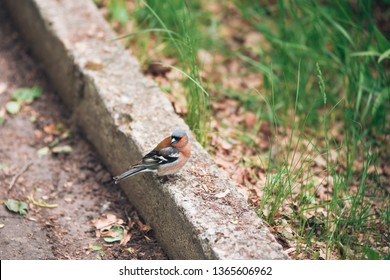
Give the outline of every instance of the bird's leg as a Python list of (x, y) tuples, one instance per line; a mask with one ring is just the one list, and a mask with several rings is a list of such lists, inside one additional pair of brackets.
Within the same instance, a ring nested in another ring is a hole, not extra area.
[(169, 175), (165, 175), (160, 177), (160, 178), (162, 182), (162, 183), (173, 182), (178, 179), (176, 178), (179, 177), (175, 174), (171, 174)]

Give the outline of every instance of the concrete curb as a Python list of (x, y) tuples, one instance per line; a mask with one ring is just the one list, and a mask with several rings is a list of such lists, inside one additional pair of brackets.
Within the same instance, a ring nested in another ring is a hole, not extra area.
[[(121, 47), (119, 43), (111, 42), (115, 35), (92, 2), (88, 0), (53, 1), (49, 0), (4, 0), (15, 22), (37, 57), (44, 64), (48, 77), (61, 96), (88, 139), (95, 147), (102, 160), (113, 174), (121, 173), (128, 165), (137, 161), (163, 137), (169, 135), (175, 128), (182, 128), (189, 131), (188, 127), (174, 112), (170, 103), (155, 84), (141, 74), (137, 60)], [(191, 136), (194, 143), (191, 160), (173, 182), (163, 182), (157, 177), (151, 174), (141, 174), (123, 182), (122, 187), (131, 201), (155, 230), (156, 236), (170, 257), (176, 259), (288, 259), (286, 255), (273, 236), (236, 190), (231, 181), (220, 171), (204, 149)]]

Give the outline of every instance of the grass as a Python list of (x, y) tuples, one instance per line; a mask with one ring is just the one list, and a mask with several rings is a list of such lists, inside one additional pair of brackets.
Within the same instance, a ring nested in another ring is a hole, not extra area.
[(209, 114), (208, 93), (204, 85), (199, 73), (200, 66), (197, 62), (198, 48), (198, 31), (191, 10), (197, 10), (196, 4), (189, 7), (185, 1), (178, 0), (172, 1), (161, 1), (155, 0), (146, 2), (140, 1), (134, 14), (141, 26), (151, 27), (152, 31), (158, 28), (162, 30), (165, 35), (161, 40), (166, 44), (165, 51), (165, 55), (177, 57), (179, 63), (177, 66), (164, 64), (164, 65), (183, 75), (183, 86), (187, 101), (187, 111), (186, 120), (199, 141), (204, 145), (207, 140)]
[[(209, 102), (237, 101), (241, 110), (238, 114), (253, 112), (256, 116), (256, 124), (251, 128), (240, 125), (236, 129), (235, 141), (263, 159), (265, 157), (256, 140), (260, 128), (265, 121), (271, 126), (267, 165), (258, 166), (243, 155), (239, 162), (249, 163), (252, 181), (260, 182), (263, 173), (266, 177), (255, 205), (257, 212), (295, 249), (294, 258), (389, 259), (389, 241), (390, 215), (389, 194), (385, 191), (387, 178), (384, 174), (388, 160), (389, 109), (390, 105), (389, 73), (390, 43), (378, 28), (372, 17), (377, 2), (358, 0), (352, 6), (349, 1), (277, 1), (276, 5), (264, 1), (233, 1), (222, 4), (216, 1), (156, 1), (136, 1), (132, 8), (135, 28), (128, 39), (132, 40), (143, 63), (149, 64), (157, 58), (163, 62), (165, 57), (174, 58), (175, 64), (160, 62), (179, 74), (187, 104), (186, 121), (204, 146), (209, 145), (208, 136), (210, 119), (221, 123), (226, 120), (218, 119)], [(106, 5), (112, 22), (120, 22), (119, 33), (124, 34), (130, 19), (127, 7), (130, 2), (101, 0), (99, 5)], [(214, 63), (209, 69), (200, 63), (198, 55), (201, 50), (207, 50), (214, 58), (221, 57), (219, 64)], [(249, 80), (254, 75), (261, 78), (261, 86), (256, 88), (236, 86)], [(250, 32), (259, 36), (257, 44), (247, 47), (246, 42)], [(220, 71), (232, 66), (235, 71)], [(223, 26), (229, 32), (222, 36)], [(233, 24), (239, 20), (240, 30)], [(229, 80), (237, 81), (230, 85)]]
[[(317, 73), (320, 91), (324, 100), (323, 131), (325, 142), (324, 151), (320, 151), (318, 147), (313, 146), (311, 139), (306, 139), (305, 143), (300, 148), (299, 143), (305, 140), (305, 125), (299, 128), (299, 137), (293, 141), (294, 128), (291, 132), (278, 162), (272, 163), (270, 153), (266, 181), (263, 189), (263, 193), (258, 212), (268, 223), (277, 227), (284, 221), (288, 221), (292, 227), (284, 227), (281, 231), (282, 235), (291, 231), (295, 237), (296, 253), (304, 252), (303, 256), (313, 258), (334, 258), (335, 254), (342, 259), (389, 259), (389, 253), (384, 247), (382, 253), (375, 249), (373, 243), (386, 244), (386, 232), (381, 232), (378, 227), (388, 227), (390, 223), (388, 214), (389, 204), (389, 196), (380, 189), (374, 177), (378, 175), (369, 173), (369, 167), (373, 164), (375, 157), (367, 147), (364, 162), (360, 170), (355, 170), (361, 178), (356, 178), (358, 185), (351, 190), (348, 175), (352, 170), (347, 170), (343, 173), (338, 171), (337, 163), (332, 161), (329, 156), (334, 148), (332, 142), (326, 137), (329, 124), (329, 114), (326, 110), (326, 99), (325, 83), (320, 69), (317, 63)], [(313, 160), (317, 154), (325, 157), (325, 167), (323, 171), (323, 181), (327, 181), (332, 178), (332, 188), (326, 198), (321, 200), (316, 198), (316, 190), (323, 183), (312, 180), (315, 175), (312, 170)], [(373, 204), (369, 197), (375, 197), (380, 201)], [(299, 86), (296, 92), (296, 102), (299, 102)], [(324, 250), (320, 256), (319, 244), (323, 244)], [(287, 239), (294, 240), (292, 236), (285, 235)], [(314, 150), (314, 154), (303, 152)]]
[[(271, 46), (271, 50), (265, 50), (257, 54), (257, 60), (244, 57), (246, 61), (251, 61), (250, 66), (259, 71), (267, 74), (268, 64), (263, 62), (265, 57), (271, 56), (273, 72), (279, 79), (274, 81), (278, 93), (277, 101), (283, 104), (282, 109), (293, 103), (293, 97), (284, 88), (283, 80), (287, 82), (287, 89), (293, 90), (295, 86), (295, 75), (300, 61), (304, 62), (301, 69), (301, 83), (305, 86), (301, 94), (303, 98), (297, 107), (297, 114), (303, 114), (312, 106), (314, 111), (322, 107), (320, 99), (312, 97), (318, 95), (313, 76), (317, 61), (324, 70), (324, 74), (333, 85), (329, 88), (328, 101), (329, 106), (333, 106), (343, 97), (345, 108), (348, 112), (344, 118), (351, 118), (355, 122), (361, 123), (365, 129), (371, 130), (377, 128), (384, 130), (385, 122), (385, 115), (380, 113), (388, 104), (384, 101), (389, 99), (388, 76), (382, 59), (381, 63), (374, 54), (388, 55), (390, 44), (379, 31), (373, 23), (371, 17), (371, 1), (357, 1), (356, 12), (352, 9), (347, 1), (335, 1), (327, 5), (321, 4), (317, 1), (279, 1), (278, 6), (263, 7), (258, 3), (251, 5), (245, 2), (239, 1), (237, 5), (245, 18), (260, 32), (264, 35)], [(321, 121), (313, 114), (308, 121), (314, 126)], [(269, 74), (264, 77), (269, 80)], [(271, 85), (268, 81), (265, 86)]]
[[(326, 258), (332, 249), (338, 251), (340, 258), (377, 258), (389, 258), (388, 249), (380, 253), (373, 249), (374, 244), (369, 239), (376, 236), (381, 244), (388, 244), (388, 231), (384, 230), (381, 234), (377, 227), (382, 226), (389, 229), (389, 220), (387, 216), (389, 195), (377, 190), (385, 186), (378, 181), (379, 174), (367, 172), (370, 165), (376, 169), (376, 163), (371, 159), (379, 157), (379, 149), (387, 146), (385, 142), (380, 141), (389, 129), (388, 122), (389, 96), (388, 63), (383, 58), (389, 59), (389, 43), (376, 27), (371, 18), (372, 3), (368, 1), (357, 1), (354, 12), (347, 1), (336, 1), (330, 5), (319, 4), (315, 1), (279, 1), (277, 6), (267, 6), (240, 1), (236, 3), (242, 14), (253, 26), (266, 37), (271, 46), (270, 51), (260, 50), (255, 59), (240, 53), (239, 57), (251, 67), (265, 75), (265, 93), (272, 86), (272, 96), (280, 110), (272, 113), (279, 115), (283, 124), (296, 122), (296, 115), (312, 131), (310, 136), (322, 139), (322, 145), (317, 147), (326, 158), (326, 180), (333, 179), (334, 183), (330, 201), (325, 203), (314, 203), (314, 209), (326, 209), (327, 219), (316, 219), (323, 224), (324, 230), (317, 239), (326, 240)], [(293, 186), (301, 185), (301, 193), (305, 190), (304, 184), (298, 182), (306, 168), (302, 159), (298, 169), (288, 165), (291, 148), (291, 140), (286, 147), (287, 157), (282, 160), (274, 173), (269, 172), (260, 212), (268, 205), (266, 218), (272, 225), (280, 212), (283, 202), (289, 199), (299, 203), (305, 203), (291, 196)], [(340, 121), (344, 127), (344, 140), (329, 139), (329, 129)], [(337, 162), (329, 161), (331, 150), (340, 152), (346, 159), (345, 171), (341, 172)], [(366, 200), (368, 190), (376, 190), (378, 196), (382, 198), (381, 209)], [(302, 83), (301, 90), (298, 85), (295, 101), (290, 93), (296, 85), (296, 69), (299, 69), (298, 84)], [(313, 232), (308, 232), (303, 244), (312, 244)], [(314, 76), (316, 71), (320, 86), (315, 89)], [(293, 103), (295, 105), (293, 116), (286, 113)], [(323, 136), (318, 135), (316, 128), (322, 124), (323, 128)], [(332, 83), (325, 92), (324, 77)], [(350, 192), (351, 184), (359, 184), (356, 192)], [(363, 165), (358, 169), (353, 166), (358, 161), (364, 161)], [(301, 219), (299, 224), (305, 228), (307, 224), (307, 219)], [(272, 74), (269, 65), (263, 61), (272, 60)], [(303, 137), (305, 131), (301, 129), (299, 137)], [(303, 229), (298, 236), (304, 237)], [(275, 99), (274, 92), (279, 93)], [(300, 197), (307, 197), (304, 193)], [(380, 214), (374, 215), (377, 210)]]

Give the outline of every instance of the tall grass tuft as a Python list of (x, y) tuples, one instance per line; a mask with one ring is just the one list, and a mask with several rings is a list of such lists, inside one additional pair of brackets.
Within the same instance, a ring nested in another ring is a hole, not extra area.
[[(281, 81), (287, 81), (287, 86), (291, 91), (294, 87), (295, 72), (301, 60), (302, 64), (301, 70), (302, 98), (297, 108), (298, 115), (305, 114), (310, 107), (314, 104), (314, 110), (321, 109), (321, 101), (317, 98), (318, 90), (315, 86), (315, 78), (316, 62), (322, 65), (323, 73), (327, 80), (332, 82), (328, 89), (328, 106), (333, 106), (343, 98), (343, 110), (347, 113), (338, 117), (345, 119), (350, 119), (361, 124), (364, 130), (371, 134), (376, 130), (384, 131), (387, 124), (385, 111), (390, 109), (389, 70), (385, 65), (390, 56), (390, 43), (378, 29), (372, 19), (372, 1), (358, 0), (354, 4), (350, 1), (334, 1), (322, 3), (318, 1), (286, 1), (280, 0), (274, 5), (264, 5), (259, 2), (236, 1), (236, 5), (244, 16), (257, 30), (263, 34), (271, 45), (271, 49), (264, 49), (258, 55), (258, 61), (243, 54), (239, 56), (248, 62), (250, 66), (262, 73), (266, 81), (265, 86), (270, 86), (269, 76), (265, 71), (270, 67), (266, 61), (271, 60), (275, 76)], [(282, 104), (281, 108), (285, 108), (294, 103), (292, 97), (283, 87), (283, 83), (276, 83), (277, 101)], [(313, 114), (308, 121), (313, 125), (317, 125), (322, 121)]]
[(152, 30), (156, 28), (163, 30), (164, 36), (162, 40), (167, 44), (164, 50), (165, 53), (178, 59), (180, 65), (165, 65), (182, 74), (185, 77), (184, 88), (186, 92), (187, 108), (187, 113), (186, 120), (191, 129), (202, 144), (206, 143), (208, 131), (209, 111), (209, 96), (203, 84), (197, 59), (199, 46), (198, 47), (199, 34), (193, 12), (199, 9), (198, 5), (193, 3), (189, 4), (185, 1), (180, 0), (168, 1), (150, 0), (146, 2), (142, 0), (134, 14), (142, 26), (146, 26)]
[[(343, 167), (329, 157), (336, 151), (347, 153), (347, 158), (354, 151), (348, 148), (351, 144), (347, 141), (341, 144), (329, 137), (329, 128), (335, 125), (332, 121), (335, 108), (328, 109), (327, 104), (328, 97), (326, 84), (320, 65), (316, 62), (316, 72), (319, 90), (323, 104), (323, 109), (318, 117), (322, 118), (323, 145), (314, 145), (311, 138), (307, 139), (306, 125), (311, 113), (300, 117), (304, 119), (303, 124), (297, 127), (293, 125), (286, 148), (280, 147), (283, 155), (275, 158), (271, 153), (274, 147), (270, 147), (267, 175), (262, 197), (258, 210), (260, 216), (273, 226), (278, 226), (281, 218), (291, 221), (292, 229), (296, 245), (297, 254), (303, 251), (315, 258), (320, 258), (317, 243), (325, 243), (325, 252), (322, 252), (321, 257), (327, 259), (336, 256), (341, 259), (387, 259), (390, 252), (378, 251), (372, 247), (374, 243), (387, 244), (386, 236), (383, 232), (383, 227), (389, 227), (389, 195), (381, 189), (381, 184), (377, 172), (369, 173), (369, 168), (375, 166), (377, 157), (373, 152), (371, 147), (366, 145), (362, 135), (356, 133), (354, 146), (362, 146), (361, 156), (362, 164), (359, 169), (354, 168), (352, 163)], [(325, 157), (326, 167), (321, 171), (325, 179), (321, 182), (314, 182), (313, 177), (318, 170), (312, 170), (313, 159), (318, 155)], [(277, 140), (278, 126), (276, 121), (278, 117), (274, 106), (269, 106), (275, 127), (273, 146), (282, 146)], [(316, 189), (322, 185), (328, 186), (327, 198), (320, 200), (316, 198)], [(300, 67), (298, 73), (294, 109), (300, 101)], [(292, 117), (294, 121), (298, 113), (295, 109)], [(293, 139), (296, 129), (299, 134), (298, 138)], [(367, 197), (376, 197), (375, 204)], [(292, 207), (292, 212), (286, 212), (286, 208)], [(300, 142), (308, 143), (299, 147)]]

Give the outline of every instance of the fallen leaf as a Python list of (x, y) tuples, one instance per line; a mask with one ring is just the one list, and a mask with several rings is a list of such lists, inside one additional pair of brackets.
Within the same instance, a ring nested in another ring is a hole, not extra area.
[(42, 156), (47, 155), (50, 151), (49, 147), (45, 146), (47, 147), (44, 147), (38, 150), (37, 152), (38, 156)]
[(227, 141), (223, 139), (219, 138), (218, 141), (219, 146), (223, 149), (229, 152), (233, 147), (232, 144), (231, 144)]
[(36, 98), (40, 97), (42, 90), (40, 87), (36, 86), (32, 88), (20, 88), (15, 90), (12, 94), (12, 98), (17, 101), (21, 102), (25, 102), (29, 104), (33, 102)]
[(237, 166), (237, 168), (233, 174), (232, 173), (231, 177), (237, 184), (242, 185), (244, 182), (244, 178), (246, 174), (245, 168), (241, 166)]
[(197, 55), (198, 61), (202, 67), (202, 68), (208, 72), (212, 71), (212, 69), (214, 65), (214, 58), (212, 54), (206, 50), (204, 49), (199, 49)]
[(120, 241), (123, 239), (124, 234), (124, 230), (121, 226), (117, 225), (114, 225), (111, 229), (106, 231), (102, 232), (102, 234), (104, 241), (111, 243), (113, 242)]
[(66, 154), (70, 154), (72, 151), (72, 147), (71, 147), (68, 145), (64, 145), (62, 146), (57, 146), (52, 149), (52, 152), (55, 154), (59, 154), (61, 153)]
[(123, 237), (121, 241), (120, 240), (120, 245), (122, 246), (126, 246), (126, 244), (130, 241), (131, 237), (131, 234), (129, 233), (128, 232), (125, 228), (123, 231)]
[(290, 247), (292, 248), (288, 248), (288, 249), (284, 251), (285, 253), (291, 256), (293, 252), (294, 253), (296, 251), (296, 247)]
[(86, 62), (85, 67), (88, 69), (96, 71), (101, 70), (103, 67), (103, 65), (101, 61), (99, 60), (90, 60)]
[[(100, 233), (100, 236), (105, 237), (117, 237), (121, 234), (116, 230), (112, 229), (114, 226), (112, 227), (111, 227), (107, 229), (102, 229)], [(118, 225), (114, 225), (116, 226)]]
[(149, 225), (145, 224), (139, 219), (138, 215), (133, 218), (135, 222), (141, 230), (142, 231), (147, 232), (151, 230), (151, 227)]
[(52, 148), (58, 145), (59, 143), (59, 139), (57, 136), (53, 141), (48, 144), (48, 147), (51, 148)]
[(56, 124), (52, 123), (52, 124), (47, 125), (43, 128), (44, 132), (50, 135), (55, 134), (56, 134)]
[(319, 259), (321, 260), (325, 260), (327, 259), (327, 255), (325, 250), (322, 248), (320, 248), (319, 253)]
[(93, 251), (99, 251), (103, 249), (103, 246), (99, 244), (95, 245), (90, 245), (89, 248), (90, 249)]
[(15, 115), (16, 114), (20, 111), (21, 107), (21, 106), (18, 102), (12, 101), (8, 101), (10, 102), (7, 102), (5, 106), (8, 113), (11, 114)]
[(265, 38), (263, 34), (264, 33), (259, 32), (251, 31), (246, 33), (244, 39), (245, 39), (244, 46), (251, 49), (255, 51), (256, 53), (262, 50), (271, 48), (268, 42)]
[(4, 93), (7, 89), (8, 87), (8, 85), (6, 83), (2, 82), (0, 82), (0, 94)]
[(327, 166), (327, 161), (320, 155), (318, 155), (314, 160), (314, 162), (318, 165), (316, 166), (325, 167)]
[(120, 224), (120, 225), (124, 223), (122, 219), (118, 219), (115, 215), (111, 214), (107, 214), (105, 218), (94, 220), (92, 222), (96, 229), (100, 230), (101, 229), (108, 228), (113, 225), (116, 224)]
[(236, 167), (237, 166), (233, 163), (220, 157), (216, 157), (218, 158), (215, 158), (215, 162), (224, 169), (228, 171), (230, 170), (234, 170)]
[(326, 188), (321, 184), (319, 184), (315, 189), (315, 194), (321, 201), (325, 201), (327, 198)]
[(28, 211), (28, 206), (25, 202), (17, 200), (11, 199), (6, 200), (4, 203), (8, 210), (12, 211), (13, 212), (18, 213), (21, 215), (26, 215)]
[(256, 121), (256, 116), (255, 114), (251, 112), (247, 112), (245, 115), (245, 119), (244, 120), (246, 125), (249, 129), (253, 128)]
[(369, 170), (367, 170), (369, 174), (377, 173), (376, 172), (377, 168), (375, 168), (377, 167), (371, 164), (368, 169)]
[(130, 254), (133, 254), (137, 252), (137, 250), (131, 247), (128, 248), (124, 250), (128, 251)]
[(9, 167), (9, 165), (5, 163), (0, 163), (0, 171)]

